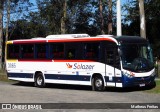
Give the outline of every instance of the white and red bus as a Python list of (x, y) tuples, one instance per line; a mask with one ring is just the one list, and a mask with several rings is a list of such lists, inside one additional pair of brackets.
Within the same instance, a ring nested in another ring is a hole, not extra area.
[(154, 83), (155, 75), (155, 70), (153, 61), (152, 50), (147, 40), (140, 37), (132, 36), (120, 36), (120, 37), (108, 35), (100, 35), (95, 37), (91, 37), (86, 34), (69, 34), (65, 35), (50, 35), (45, 38), (35, 38), (31, 39), (15, 40), (7, 41), (6, 46), (6, 64), (8, 79), (27, 82), (34, 82), (37, 87), (44, 87), (46, 83), (70, 84), (79, 85), (91, 85), (93, 90), (100, 91), (104, 90), (106, 86), (115, 87), (144, 86), (146, 86)]

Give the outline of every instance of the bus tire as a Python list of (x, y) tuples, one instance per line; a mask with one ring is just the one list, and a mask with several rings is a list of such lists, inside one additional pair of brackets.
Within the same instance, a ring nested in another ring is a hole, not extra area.
[(45, 87), (44, 77), (43, 77), (42, 73), (38, 73), (35, 77), (35, 86), (41, 88)]
[(95, 91), (104, 91), (105, 89), (104, 82), (102, 77), (98, 75), (97, 75), (93, 77), (92, 80), (92, 90)]

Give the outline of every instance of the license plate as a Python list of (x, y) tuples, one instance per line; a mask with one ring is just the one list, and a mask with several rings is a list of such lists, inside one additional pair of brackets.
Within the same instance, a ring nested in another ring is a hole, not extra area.
[(139, 84), (140, 87), (144, 87), (146, 85), (144, 84)]

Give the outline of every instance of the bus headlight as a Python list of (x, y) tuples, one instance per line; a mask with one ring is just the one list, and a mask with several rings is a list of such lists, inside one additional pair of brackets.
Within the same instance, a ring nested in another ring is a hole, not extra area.
[(155, 70), (154, 71), (151, 75), (153, 77), (156, 75)]
[(129, 78), (132, 78), (136, 75), (134, 73), (130, 72), (123, 72), (123, 74)]

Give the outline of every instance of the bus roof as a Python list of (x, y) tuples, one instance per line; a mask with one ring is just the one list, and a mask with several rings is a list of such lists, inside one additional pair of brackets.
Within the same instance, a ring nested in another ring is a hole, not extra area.
[[(54, 43), (59, 42), (57, 43), (66, 42), (83, 42), (87, 41), (85, 42), (94, 41), (92, 42), (99, 41), (108, 41), (116, 43), (118, 45), (119, 42), (124, 43), (145, 43), (147, 42), (146, 39), (143, 38), (138, 36), (121, 36), (105, 35), (99, 35), (94, 37), (90, 37), (88, 34), (70, 34), (72, 35), (67, 34), (65, 35), (50, 35), (45, 38), (39, 38), (41, 37), (36, 38), (28, 39), (12, 40), (7, 42), (7, 44), (20, 44), (37, 43)], [(84, 37), (82, 36), (84, 35)]]
[[(109, 36), (105, 35), (107, 36), (101, 36), (93, 37), (87, 36), (87, 35), (83, 37), (80, 35), (80, 37), (71, 37), (68, 35), (63, 36), (65, 35), (58, 35), (55, 37), (52, 35), (48, 36), (46, 37), (48, 38), (37, 38), (27, 39), (13, 40), (6, 42), (9, 44), (21, 44), (36, 43), (47, 43), (45, 42), (50, 43), (56, 42), (54, 43), (59, 42), (57, 43), (66, 42), (83, 42), (87, 41), (85, 42), (94, 41), (92, 42), (101, 41), (108, 41), (116, 43), (118, 46), (118, 43), (116, 39), (112, 36), (108, 35)], [(63, 38), (60, 38), (61, 37)]]
[(146, 43), (147, 41), (147, 40), (141, 37), (137, 36), (118, 36), (114, 38), (119, 42), (124, 43)]

